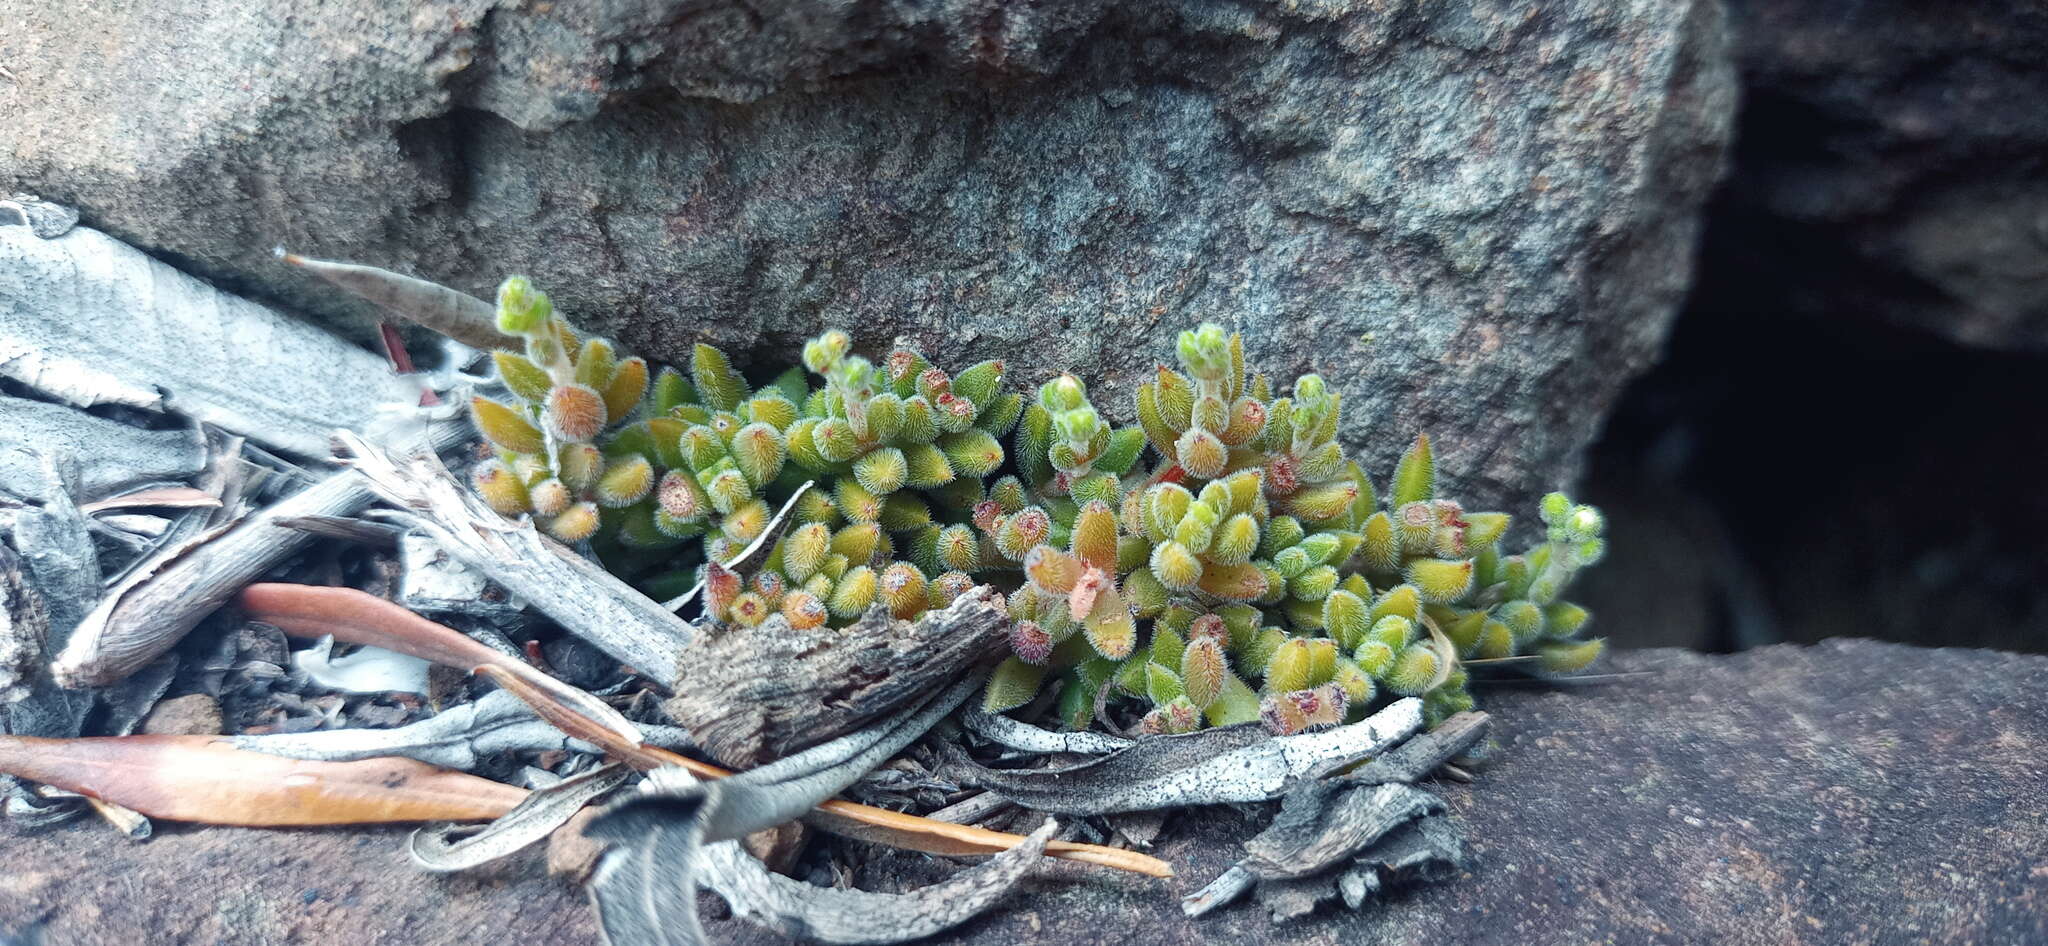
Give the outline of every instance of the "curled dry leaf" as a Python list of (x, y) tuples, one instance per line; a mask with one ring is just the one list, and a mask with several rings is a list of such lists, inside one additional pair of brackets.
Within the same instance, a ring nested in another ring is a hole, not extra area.
[(38, 502), (49, 499), (38, 488), (42, 454), (66, 454), (81, 461), (75, 497), (85, 512), (96, 512), (109, 497), (144, 486), (188, 479), (202, 469), (207, 459), (204, 439), (196, 429), (146, 430), (62, 405), (0, 395), (0, 489)]
[(496, 307), (491, 303), (430, 281), (407, 276), (376, 267), (310, 258), (290, 253), (279, 247), (276, 254), (284, 262), (304, 269), (341, 288), (380, 307), (475, 349), (512, 348), (518, 339), (499, 333), (496, 324)]
[[(559, 729), (536, 716), (528, 706), (511, 693), (499, 689), (418, 722), (391, 729), (351, 729), (231, 736), (236, 747), (292, 758), (325, 761), (349, 761), (387, 756), (403, 756), (441, 767), (467, 771), (476, 768), (482, 756), (505, 752), (536, 752), (554, 750), (597, 751), (593, 745), (569, 737)], [(687, 748), (691, 744), (686, 731), (670, 726), (639, 726), (646, 742), (671, 749)]]
[(514, 809), (478, 831), (452, 825), (432, 825), (413, 832), (408, 849), (414, 863), (431, 872), (462, 871), (511, 854), (543, 839), (592, 802), (625, 784), (633, 773), (621, 764), (613, 763), (534, 791)]
[(1417, 731), (1421, 725), (1421, 701), (1413, 697), (1400, 700), (1364, 720), (1326, 731), (1271, 738), (1256, 724), (1221, 727), (1188, 734), (1149, 737), (1122, 751), (1075, 766), (1053, 769), (1001, 770), (976, 767), (981, 785), (1024, 807), (1061, 814), (1094, 815), (1197, 805), (1262, 801), (1280, 797), (1291, 784), (1339, 764), (1378, 753)]
[(697, 865), (706, 886), (725, 898), (736, 916), (792, 937), (836, 944), (879, 944), (904, 942), (937, 934), (970, 919), (1000, 902), (1038, 859), (1058, 825), (1050, 819), (1022, 843), (939, 883), (901, 894), (821, 888), (773, 873), (733, 842), (723, 842), (701, 848)]
[(467, 671), (490, 665), (549, 693), (554, 700), (574, 706), (582, 717), (598, 722), (627, 741), (642, 741), (637, 727), (605, 703), (579, 689), (549, 677), (529, 665), (493, 649), (453, 629), (427, 619), (389, 601), (352, 588), (258, 582), (244, 589), (239, 600), (247, 618), (275, 626), (291, 635), (312, 638), (331, 636), (337, 641), (378, 647)]
[[(941, 855), (992, 855), (1007, 850), (1024, 841), (1022, 836), (930, 819), (832, 798), (805, 815), (804, 822), (827, 832), (862, 841)], [(605, 728), (552, 701), (546, 693), (496, 667), (486, 666), (477, 670), (528, 703), (537, 713), (570, 735), (598, 745), (611, 755), (645, 771), (672, 765), (700, 778), (721, 779), (733, 775), (730, 770), (651, 746), (626, 742)], [(1135, 852), (1074, 842), (1056, 841), (1047, 844), (1046, 855), (1158, 877), (1171, 877), (1175, 873), (1167, 863)]]
[(355, 762), (307, 762), (237, 749), (215, 736), (142, 736), (67, 739), (0, 736), (0, 772), (112, 802), (154, 818), (222, 825), (291, 826), (492, 819), (506, 813), (526, 797), (526, 790), (405, 759), (378, 759)]
[(1096, 755), (1111, 753), (1132, 747), (1138, 740), (1109, 734), (1087, 731), (1058, 732), (1041, 728), (1005, 715), (986, 713), (976, 702), (963, 710), (958, 719), (966, 729), (1005, 747), (1031, 753), (1066, 753)]

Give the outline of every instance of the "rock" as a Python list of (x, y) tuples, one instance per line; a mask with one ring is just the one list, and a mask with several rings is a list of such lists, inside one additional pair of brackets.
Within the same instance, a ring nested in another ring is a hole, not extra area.
[[(1654, 356), (1688, 278), (1699, 203), (1721, 169), (1734, 101), (1720, 5), (1706, 0), (1439, 4), (1348, 0), (1249, 7), (1210, 0), (762, 4), (603, 0), (507, 7), (474, 0), (344, 0), (312, 7), (248, 9), (121, 0), (96, 7), (88, 29), (70, 4), (17, 3), (0, 55), (20, 81), (0, 83), (7, 184), (81, 206), (86, 220), (222, 284), (362, 329), (362, 309), (268, 256), (272, 246), (386, 266), (486, 294), (506, 272), (528, 272), (585, 326), (672, 361), (699, 339), (786, 361), (822, 325), (849, 326), (870, 349), (901, 333), (951, 364), (1004, 356), (1023, 384), (1069, 368), (1120, 386), (1150, 369), (1180, 328), (1208, 318), (1247, 331), (1254, 363), (1277, 373), (1326, 372), (1354, 410), (1346, 434), (1382, 476), (1413, 432), (1431, 429), (1471, 500), (1501, 501), (1568, 480), (1616, 391)], [(1098, 398), (1114, 414), (1129, 415), (1127, 394)]]
[(223, 721), (219, 702), (205, 693), (193, 693), (162, 701), (153, 708), (141, 724), (141, 733), (156, 735), (215, 735), (222, 733)]
[[(2048, 147), (2048, 115), (2037, 105), (2048, 92), (2048, 10), (2036, 4), (1930, 5), (1897, 0), (1843, 4), (1820, 0), (1739, 0), (1733, 2), (1744, 84), (1743, 142), (1727, 190), (1726, 271), (1747, 286), (1769, 287), (1766, 308), (1827, 315), (1870, 314), (1977, 347), (2048, 351), (2048, 184), (2040, 175), (2039, 157)], [(1709, 272), (1725, 268), (1710, 258)]]
[[(1176, 865), (1180, 876), (1164, 882), (1049, 862), (1009, 904), (963, 928), (948, 942), (1177, 944), (1267, 942), (1651, 943), (2036, 942), (2048, 939), (2048, 919), (2037, 903), (2048, 861), (2048, 658), (1975, 650), (1935, 650), (1849, 639), (1812, 647), (1774, 646), (1723, 657), (1660, 649), (1616, 654), (1613, 669), (1653, 672), (1615, 684), (1555, 690), (1496, 688), (1483, 696), (1501, 744), (1472, 784), (1431, 783), (1466, 830), (1469, 870), (1354, 913), (1330, 907), (1276, 930), (1250, 901), (1191, 922), (1177, 902), (1231, 865), (1268, 816), (1240, 817), (1223, 807), (1170, 822), (1152, 852)], [(40, 923), (46, 942), (349, 942), (435, 946), (513, 928), (541, 943), (592, 944), (599, 939), (586, 902), (572, 887), (547, 879), (539, 852), (472, 874), (433, 878), (405, 866), (402, 829), (272, 831), (164, 826), (143, 846), (84, 820), (46, 833), (0, 824), (11, 867), (0, 889), (0, 937)], [(888, 889), (934, 864), (922, 855), (882, 856), (853, 878), (869, 889)], [(785, 944), (785, 939), (727, 920), (711, 926), (720, 943)]]

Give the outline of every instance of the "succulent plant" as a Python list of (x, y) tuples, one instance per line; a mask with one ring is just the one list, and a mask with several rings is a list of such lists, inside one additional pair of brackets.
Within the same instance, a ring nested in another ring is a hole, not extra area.
[[(475, 399), (472, 415), (497, 454), (475, 468), (474, 487), (502, 515), (526, 515), (563, 542), (588, 542), (606, 565), (656, 595), (703, 580), (709, 620), (754, 627), (779, 614), (795, 629), (845, 625), (876, 606), (908, 620), (986, 582), (1008, 592), (1012, 653), (990, 676), (982, 707), (996, 713), (1028, 705), (1055, 680), (1054, 714), (1065, 727), (1088, 728), (1113, 704), (1138, 701), (1143, 731), (1169, 733), (1258, 719), (1280, 733), (1345, 722), (1394, 697), (1421, 696), (1431, 721), (1473, 706), (1464, 661), (1530, 655), (1543, 672), (1574, 673), (1601, 655), (1602, 641), (1580, 639), (1590, 616), (1560, 595), (1604, 551), (1601, 514), (1554, 492), (1542, 501), (1543, 540), (1514, 555), (1502, 550), (1510, 519), (1438, 496), (1431, 442), (1420, 436), (1399, 462), (1383, 498), (1338, 441), (1342, 398), (1312, 373), (1277, 397), (1269, 379), (1246, 369), (1242, 337), (1209, 324), (1179, 335), (1176, 369), (1164, 366), (1134, 391), (1137, 427), (1113, 428), (1072, 374), (1045, 381), (1031, 398), (1004, 390), (1004, 363), (986, 360), (950, 374), (901, 344), (877, 365), (855, 352), (847, 334), (829, 330), (804, 345), (800, 364), (755, 387), (717, 347), (696, 344), (687, 373), (622, 356), (604, 339), (579, 339), (539, 291), (514, 276), (499, 291), (499, 329), (524, 340), (524, 353), (498, 352), (497, 373), (513, 400)], [(720, 566), (760, 536), (785, 503), (793, 519), (758, 567), (744, 577)]]

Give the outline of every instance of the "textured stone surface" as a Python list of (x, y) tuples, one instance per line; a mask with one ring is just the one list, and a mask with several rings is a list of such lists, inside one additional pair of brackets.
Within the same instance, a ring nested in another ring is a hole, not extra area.
[[(82, 206), (86, 220), (229, 286), (346, 322), (362, 314), (266, 255), (272, 245), (395, 267), (483, 293), (506, 271), (530, 271), (580, 321), (663, 357), (704, 336), (747, 353), (766, 343), (783, 352), (827, 322), (852, 327), (872, 347), (901, 332), (960, 361), (1001, 354), (1031, 383), (1060, 368), (1123, 381), (1149, 368), (1178, 328), (1206, 318), (1248, 330), (1256, 362), (1276, 372), (1326, 371), (1356, 411), (1346, 433), (1382, 472), (1416, 429), (1438, 432), (1443, 462), (1483, 501), (1567, 480), (1619, 385), (1652, 357), (1688, 279), (1699, 204), (1720, 170), (1734, 103), (1720, 7), (1705, 0), (1233, 3), (1214, 0), (780, 3), (578, 0), (504, 8), (479, 0), (346, 0), (288, 7), (109, 0), (86, 8), (33, 0), (1, 14), (0, 59), (19, 79), (0, 82), (0, 141), (13, 156), (0, 181)], [(1099, 399), (1127, 414), (1127, 395)]]
[(1734, 0), (1731, 5), (1741, 50), (1745, 106), (1736, 170), (1728, 189), (1728, 277), (1777, 288), (1760, 305), (1829, 314), (1871, 314), (1933, 331), (1969, 345), (2048, 352), (2048, 184), (2042, 174), (2048, 147), (2048, 113), (2039, 104), (2048, 93), (2048, 9), (2038, 4), (1929, 4), (1898, 0), (1846, 4), (1824, 0)]
[[(1337, 910), (1275, 928), (1248, 902), (1195, 922), (1182, 917), (1176, 901), (1225, 869), (1265, 819), (1218, 809), (1169, 825), (1155, 850), (1182, 873), (1164, 882), (1052, 864), (1009, 904), (939, 943), (1509, 943), (2020, 943), (2048, 937), (2048, 659), (1974, 650), (1928, 650), (1859, 640), (1810, 647), (1776, 646), (1721, 658), (1665, 649), (1620, 654), (1616, 669), (1654, 671), (1618, 684), (1561, 691), (1497, 690), (1485, 699), (1498, 724), (1498, 757), (1471, 785), (1435, 784), (1467, 831), (1473, 858), (1469, 873), (1356, 914)], [(49, 944), (342, 942), (431, 946), (513, 931), (525, 941), (584, 945), (598, 938), (581, 895), (546, 876), (538, 853), (472, 876), (426, 877), (404, 865), (401, 830), (269, 831), (161, 827), (155, 840), (134, 845), (95, 823), (35, 834), (0, 825), (11, 868), (0, 880), (0, 935), (40, 925)], [(907, 855), (865, 868), (863, 881), (881, 890), (925, 869)], [(784, 940), (728, 921), (713, 925), (722, 942), (769, 944)]]

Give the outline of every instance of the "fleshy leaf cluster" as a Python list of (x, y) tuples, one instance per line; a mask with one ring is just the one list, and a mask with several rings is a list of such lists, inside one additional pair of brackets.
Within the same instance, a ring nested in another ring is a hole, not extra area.
[[(613, 570), (659, 597), (703, 579), (707, 618), (754, 627), (778, 613), (795, 629), (846, 625), (877, 606), (905, 620), (946, 604), (978, 583), (1004, 590), (1012, 619), (1011, 654), (989, 676), (982, 707), (996, 713), (1042, 704), (1064, 727), (1085, 728), (1135, 702), (1143, 731), (1169, 733), (1256, 720), (1283, 734), (1355, 720), (1390, 698), (1421, 696), (1431, 721), (1473, 706), (1467, 662), (1524, 656), (1548, 673), (1577, 672), (1599, 657), (1605, 643), (1583, 638), (1590, 614), (1562, 597), (1572, 579), (1604, 553), (1600, 512), (1554, 492), (1540, 503), (1541, 539), (1515, 553), (1504, 548), (1511, 520), (1440, 495), (1431, 441), (1417, 436), (1381, 492), (1341, 444), (1342, 396), (1313, 373), (1280, 388), (1245, 365), (1243, 338), (1210, 324), (1180, 334), (1174, 360), (1129, 393), (1138, 424), (1114, 428), (1076, 376), (1054, 376), (1029, 395), (1005, 390), (1004, 363), (985, 360), (950, 373), (903, 344), (874, 364), (836, 329), (805, 344), (800, 364), (753, 385), (717, 347), (697, 343), (686, 372), (621, 356), (603, 339), (580, 339), (523, 278), (511, 278), (499, 292), (499, 328), (524, 340), (524, 350), (494, 356), (510, 400), (475, 399), (472, 414), (496, 454), (475, 468), (476, 491), (505, 516), (529, 515), (554, 538), (589, 546)], [(744, 576), (718, 567), (756, 540), (792, 496), (792, 520), (757, 567)]]

